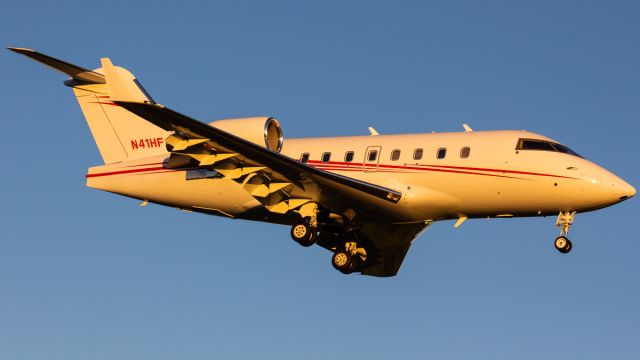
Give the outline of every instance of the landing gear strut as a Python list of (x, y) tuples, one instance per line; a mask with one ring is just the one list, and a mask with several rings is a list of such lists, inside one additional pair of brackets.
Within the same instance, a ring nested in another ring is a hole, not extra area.
[(356, 242), (346, 242), (344, 248), (345, 249), (337, 249), (332, 257), (332, 264), (335, 269), (345, 274), (349, 274), (358, 270), (360, 266), (366, 259), (366, 249), (358, 247)]
[(570, 252), (572, 248), (572, 243), (567, 237), (569, 230), (570, 226), (573, 224), (574, 220), (575, 211), (571, 212), (566, 211), (564, 212), (560, 212), (555, 225), (561, 228), (560, 232), (560, 236), (555, 239), (554, 244), (555, 248), (560, 252), (564, 254)]

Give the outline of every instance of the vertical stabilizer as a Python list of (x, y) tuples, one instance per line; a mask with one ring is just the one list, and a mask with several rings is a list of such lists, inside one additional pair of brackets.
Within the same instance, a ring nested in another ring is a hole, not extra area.
[[(118, 135), (105, 110), (110, 97), (109, 87), (105, 84), (75, 84), (72, 88), (98, 148), (105, 164), (115, 163), (126, 159), (128, 155)], [(67, 84), (72, 83), (70, 80)]]
[(170, 133), (158, 127), (115, 104), (112, 100), (120, 100), (142, 102), (155, 102), (132, 74), (122, 67), (114, 66), (108, 58), (101, 59), (103, 68), (92, 70), (86, 69), (40, 53), (30, 49), (18, 48), (9, 48), (9, 50), (19, 53), (64, 73), (72, 77), (64, 83), (72, 88), (103, 159), (106, 164), (156, 155), (166, 153), (164, 140)]

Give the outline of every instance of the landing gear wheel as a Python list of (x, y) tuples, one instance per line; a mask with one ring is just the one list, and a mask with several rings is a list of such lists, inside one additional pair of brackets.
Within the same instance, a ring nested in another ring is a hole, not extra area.
[(343, 250), (338, 250), (340, 251), (335, 252), (332, 258), (332, 264), (335, 269), (345, 274), (349, 274), (353, 271), (354, 259), (349, 253)]
[(555, 248), (560, 252), (564, 254), (570, 252), (572, 248), (572, 244), (570, 240), (564, 236), (560, 236), (555, 239), (554, 244)]
[(301, 222), (293, 226), (291, 230), (291, 237), (297, 242), (304, 247), (308, 247), (314, 244), (316, 240), (316, 236), (315, 232), (311, 226), (305, 222)]
[(304, 247), (309, 247), (315, 244), (317, 240), (318, 236), (316, 232), (311, 227), (311, 232), (309, 237), (307, 240), (307, 241), (302, 242), (304, 241), (299, 242), (300, 245)]
[(360, 256), (356, 255), (357, 256), (352, 256), (352, 258), (351, 265), (349, 269), (349, 273), (359, 271), (362, 260)]

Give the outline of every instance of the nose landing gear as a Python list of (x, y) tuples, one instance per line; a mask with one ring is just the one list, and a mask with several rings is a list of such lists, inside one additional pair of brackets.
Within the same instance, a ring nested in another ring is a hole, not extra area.
[(572, 248), (572, 242), (566, 237), (568, 234), (570, 226), (573, 224), (576, 211), (570, 212), (566, 211), (564, 212), (560, 212), (556, 222), (556, 226), (561, 228), (560, 235), (555, 239), (554, 244), (555, 248), (560, 252), (564, 254), (570, 252)]

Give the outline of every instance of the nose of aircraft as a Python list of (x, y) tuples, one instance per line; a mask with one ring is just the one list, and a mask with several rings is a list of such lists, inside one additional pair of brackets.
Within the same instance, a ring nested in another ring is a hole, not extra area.
[(596, 207), (609, 206), (631, 198), (636, 194), (636, 189), (618, 176), (607, 170), (595, 164), (591, 163), (585, 175), (588, 175), (584, 178), (589, 185), (584, 189), (589, 192), (588, 203), (592, 206)]
[(636, 189), (632, 186), (622, 179), (615, 175), (610, 173), (602, 182), (602, 186), (605, 188), (608, 195), (613, 202), (619, 202), (627, 199), (633, 197), (636, 193)]
[(614, 188), (620, 189), (619, 190), (621, 194), (622, 194), (619, 199), (621, 200), (625, 200), (632, 197), (636, 194), (636, 190), (634, 187), (622, 180), (620, 183), (614, 184)]

